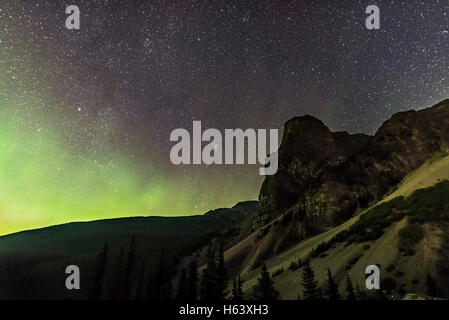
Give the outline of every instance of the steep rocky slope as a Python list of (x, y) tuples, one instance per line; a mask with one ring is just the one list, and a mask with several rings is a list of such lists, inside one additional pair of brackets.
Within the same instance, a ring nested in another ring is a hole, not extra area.
[[(338, 226), (320, 234), (299, 242), (287, 250), (280, 252), (265, 260), (269, 270), (274, 276), (275, 287), (279, 290), (283, 299), (296, 299), (302, 292), (302, 268), (299, 262), (309, 258), (320, 287), (324, 289), (326, 285), (327, 268), (330, 268), (343, 294), (345, 293), (346, 275), (350, 276), (355, 286), (364, 292), (365, 268), (369, 265), (376, 264), (380, 266), (383, 289), (389, 298), (401, 299), (412, 293), (421, 296), (428, 294), (426, 278), (429, 274), (438, 285), (439, 295), (449, 295), (449, 248), (447, 244), (449, 237), (448, 209), (449, 203), (449, 155), (439, 152), (417, 169), (409, 174), (398, 186), (396, 190), (371, 207)], [(227, 263), (240, 273), (245, 281), (244, 290), (249, 298), (260, 273), (260, 268), (252, 268), (248, 267), (257, 257), (262, 247), (256, 242), (257, 232), (227, 251), (225, 255)], [(420, 224), (421, 236), (410, 244), (403, 234), (410, 224)], [(280, 218), (269, 223), (271, 230), (259, 242), (269, 238), (274, 239), (279, 232), (271, 232), (279, 227)], [(355, 226), (366, 215), (370, 216), (367, 230)], [(380, 209), (383, 203), (392, 208), (385, 215), (376, 218), (376, 214), (384, 214)], [(380, 233), (372, 237), (365, 237), (380, 223)], [(356, 236), (349, 241), (350, 237), (344, 236), (345, 230), (351, 230)], [(244, 257), (245, 262), (238, 269), (235, 265), (239, 257)], [(419, 209), (424, 205), (427, 209), (423, 212)], [(399, 207), (397, 202), (404, 202)]]
[(261, 262), (283, 256), (293, 248), (306, 248), (310, 250), (329, 237), (346, 228), (359, 219), (357, 214), (382, 201), (389, 201), (398, 196), (408, 196), (417, 189), (429, 187), (444, 179), (446, 172), (449, 180), (449, 167), (446, 155), (449, 144), (449, 101), (446, 100), (433, 107), (419, 111), (402, 112), (394, 115), (382, 125), (373, 137), (336, 133), (332, 133), (318, 120), (311, 117), (295, 118), (286, 123), (282, 144), (279, 153), (280, 164), (278, 173), (266, 179), (260, 192), (259, 215), (254, 227), (255, 231), (226, 251), (226, 258), (232, 274), (249, 274), (259, 267)]
[(359, 151), (373, 138), (362, 134), (351, 135), (345, 132), (332, 133), (319, 119), (309, 116), (294, 118), (285, 123), (282, 143), (279, 152), (279, 167), (277, 173), (273, 176), (267, 176), (262, 186), (259, 197), (260, 203), (260, 215), (269, 219), (279, 215), (297, 203), (310, 186), (318, 183), (323, 175), (338, 167)]
[(265, 222), (285, 213), (290, 213), (305, 221), (312, 220), (315, 227), (312, 233), (334, 226), (353, 216), (356, 211), (364, 208), (380, 199), (400, 182), (407, 174), (420, 166), (437, 152), (446, 149), (449, 144), (449, 101), (446, 100), (435, 106), (424, 110), (403, 112), (394, 115), (379, 128), (374, 137), (341, 133), (332, 133), (319, 121), (310, 117), (296, 118), (286, 123), (283, 141), (279, 151), (280, 163), (278, 174), (266, 179), (260, 191), (260, 219)]

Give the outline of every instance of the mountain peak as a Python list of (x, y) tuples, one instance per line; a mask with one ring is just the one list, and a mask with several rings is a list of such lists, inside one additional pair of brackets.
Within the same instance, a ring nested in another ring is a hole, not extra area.
[(398, 183), (410, 172), (416, 169), (437, 152), (449, 147), (449, 98), (432, 107), (418, 111), (413, 110), (396, 113), (379, 128), (374, 137), (331, 132), (323, 122), (311, 116), (295, 117), (286, 123), (283, 139), (279, 153), (279, 169), (276, 175), (266, 178), (260, 193), (260, 215), (272, 217), (290, 210), (302, 215), (310, 216), (325, 215), (328, 223), (341, 222), (354, 214), (357, 209), (363, 208), (383, 195)]
[(261, 214), (271, 215), (275, 212), (280, 213), (296, 203), (306, 189), (324, 173), (340, 165), (349, 158), (361, 150), (367, 143), (371, 141), (372, 137), (361, 134), (352, 135), (346, 132), (332, 132), (321, 120), (309, 115), (299, 117), (295, 117), (285, 123), (282, 143), (279, 152), (279, 166), (277, 174), (266, 178), (262, 186), (259, 197)]
[(309, 115), (304, 115), (306, 116), (295, 117), (287, 121), (284, 125), (284, 137), (287, 132), (287, 134), (304, 135), (317, 134), (321, 136), (326, 135), (330, 133), (330, 129), (320, 120), (314, 117)]

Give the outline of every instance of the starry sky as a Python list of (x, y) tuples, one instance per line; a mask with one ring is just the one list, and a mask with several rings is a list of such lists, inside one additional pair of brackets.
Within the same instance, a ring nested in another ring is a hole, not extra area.
[[(241, 200), (256, 199), (263, 178), (258, 173), (259, 166), (173, 166), (170, 161), (170, 132), (177, 128), (191, 129), (193, 120), (201, 120), (204, 128), (282, 128), (283, 123), (292, 117), (310, 114), (323, 120), (332, 130), (373, 134), (382, 122), (398, 111), (423, 108), (449, 97), (449, 1), (421, 1), (247, 0), (180, 0), (176, 1), (106, 0), (2, 0), (0, 4), (0, 234), (68, 222), (141, 215), (161, 215), (170, 216), (199, 214), (218, 207), (229, 207)], [(81, 12), (81, 30), (67, 30), (65, 8), (72, 4), (78, 5)], [(379, 6), (381, 13), (381, 30), (367, 30), (365, 8), (373, 4)]]

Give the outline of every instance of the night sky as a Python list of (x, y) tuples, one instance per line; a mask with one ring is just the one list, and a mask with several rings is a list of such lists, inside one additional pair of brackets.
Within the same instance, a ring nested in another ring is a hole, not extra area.
[[(191, 128), (193, 119), (202, 121), (204, 128), (282, 128), (283, 123), (292, 117), (310, 114), (319, 118), (334, 131), (373, 133), (382, 122), (398, 111), (423, 108), (449, 97), (449, 1), (417, 1), (292, 1), (232, 0), (212, 1), (74, 0), (69, 2), (57, 0), (1, 0), (0, 5), (0, 234), (65, 222), (140, 215), (184, 215), (199, 214), (214, 208), (231, 206), (241, 200), (256, 199), (263, 178), (258, 173), (259, 166), (173, 166), (170, 161), (170, 132), (177, 128)], [(67, 30), (65, 8), (71, 4), (78, 5), (81, 11), (81, 30)], [(381, 30), (367, 30), (365, 8), (373, 4), (379, 6), (381, 13)]]

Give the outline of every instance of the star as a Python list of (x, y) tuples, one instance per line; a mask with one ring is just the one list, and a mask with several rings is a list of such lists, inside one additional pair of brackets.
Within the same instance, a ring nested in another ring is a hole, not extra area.
[[(0, 141), (7, 141), (12, 159), (0, 158), (0, 165), (30, 159), (23, 171), (0, 167), (0, 171), (10, 170), (18, 175), (9, 181), (0, 181), (0, 188), (9, 192), (8, 199), (16, 199), (26, 191), (11, 186), (29, 184), (26, 178), (31, 170), (40, 188), (40, 198), (25, 200), (23, 217), (37, 224), (26, 226), (16, 217), (5, 232), (54, 223), (128, 215), (187, 215), (197, 213), (196, 208), (207, 210), (219, 207), (229, 207), (242, 200), (257, 199), (262, 180), (253, 166), (220, 166), (176, 167), (170, 163), (170, 132), (177, 128), (189, 128), (195, 119), (219, 130), (241, 128), (265, 129), (280, 128), (292, 117), (310, 114), (321, 119), (331, 130), (373, 134), (382, 122), (398, 111), (424, 108), (448, 97), (449, 89), (447, 54), (449, 50), (447, 13), (449, 9), (443, 1), (375, 1), (381, 12), (381, 29), (373, 32), (365, 28), (366, 9), (357, 2), (336, 6), (333, 0), (263, 1), (218, 0), (187, 3), (179, 0), (164, 4), (147, 1), (100, 1), (76, 0), (81, 12), (81, 30), (66, 30), (64, 5), (59, 1), (3, 1), (0, 11), (2, 27), (0, 33), (0, 74), (4, 77), (0, 91)], [(56, 198), (65, 208), (55, 208), (50, 200)]]

